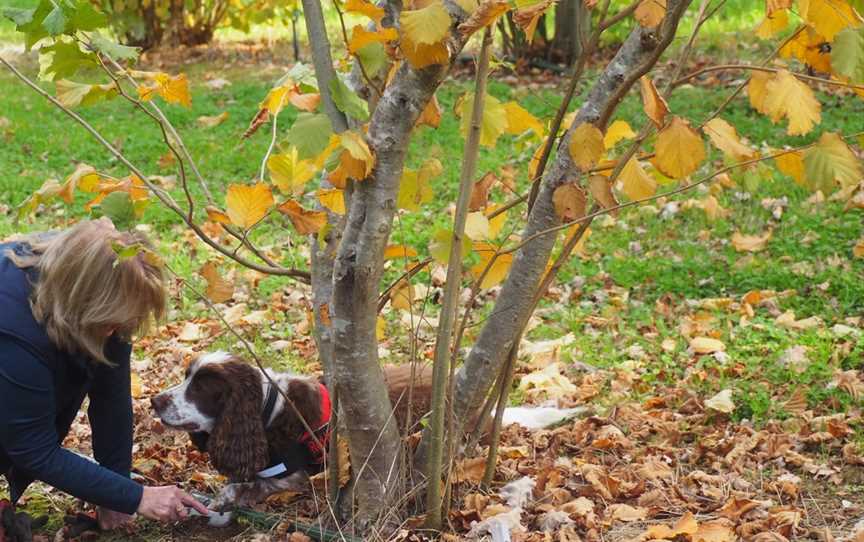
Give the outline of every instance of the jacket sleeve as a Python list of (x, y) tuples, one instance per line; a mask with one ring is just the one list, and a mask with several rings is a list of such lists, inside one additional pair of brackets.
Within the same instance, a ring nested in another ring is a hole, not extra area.
[(130, 477), (133, 437), (133, 420), (130, 365), (131, 345), (112, 337), (108, 342), (106, 348), (106, 357), (115, 365), (109, 366), (102, 364), (98, 365), (95, 371), (94, 380), (89, 393), (90, 403), (88, 414), (92, 431), (92, 437), (94, 456), (98, 463), (124, 477)]
[(131, 514), (137, 510), (143, 491), (141, 486), (129, 479), (60, 447), (55, 427), (56, 408), (52, 373), (28, 350), (11, 338), (0, 337), (0, 445), (16, 467), (28, 472), (35, 478), (85, 501), (120, 512)]

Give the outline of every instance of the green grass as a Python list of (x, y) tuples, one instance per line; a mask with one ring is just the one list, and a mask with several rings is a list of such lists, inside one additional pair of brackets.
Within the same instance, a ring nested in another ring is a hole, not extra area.
[[(851, 247), (861, 235), (861, 211), (842, 212), (842, 203), (803, 204), (809, 193), (774, 173), (753, 184), (737, 173), (732, 175), (748, 200), (728, 189), (719, 195), (720, 204), (731, 213), (711, 223), (700, 208), (687, 209), (668, 219), (640, 210), (626, 210), (612, 227), (595, 226), (586, 247), (591, 258), (571, 262), (562, 272), (561, 281), (567, 285), (578, 275), (586, 279), (581, 301), (567, 304), (544, 303), (546, 321), (528, 336), (535, 341), (574, 331), (578, 337), (568, 355), (597, 366), (613, 366), (627, 359), (627, 347), (638, 343), (653, 357), (644, 377), (659, 384), (680, 378), (695, 367), (683, 350), (677, 323), (657, 318), (652, 307), (661, 298), (682, 306), (688, 300), (719, 297), (738, 298), (752, 289), (794, 290), (798, 293), (782, 300), (780, 309), (795, 311), (797, 317), (820, 316), (828, 327), (864, 310), (864, 265), (850, 258)], [(739, 415), (761, 419), (780, 414), (771, 401), (771, 390), (792, 393), (783, 384), (795, 381), (812, 387), (807, 394), (815, 406), (831, 398), (839, 405), (849, 404), (842, 392), (824, 388), (835, 368), (857, 364), (852, 355), (839, 359), (831, 353), (838, 340), (825, 330), (796, 332), (780, 328), (767, 315), (759, 314), (750, 327), (738, 329), (732, 316), (718, 315), (730, 357), (744, 368), (730, 380), (722, 374), (701, 386), (706, 394), (731, 384), (748, 399)], [(165, 107), (196, 157), (212, 189), (221, 197), (227, 184), (254, 180), (270, 137), (266, 128), (246, 141), (240, 137), (270, 85), (281, 73), (221, 72), (213, 65), (191, 65), (184, 68), (196, 82), (208, 75), (229, 77), (233, 84), (217, 92), (195, 83), (192, 108)], [(119, 176), (127, 173), (82, 129), (5, 73), (0, 76), (0, 88), (11, 89), (0, 96), (0, 109), (10, 121), (0, 153), (0, 199), (14, 209), (48, 178), (64, 179), (79, 160)], [(418, 213), (404, 214), (395, 222), (391, 242), (411, 245), (425, 256), (433, 232), (451, 223), (444, 207), (455, 199), (463, 144), (457, 119), (452, 113), (455, 101), (469, 88), (465, 81), (446, 84), (438, 93), (444, 115), (439, 129), (418, 129), (409, 148), (408, 167), (416, 167), (432, 156), (446, 165), (441, 176), (433, 181), (434, 201)], [(819, 129), (805, 137), (787, 137), (784, 127), (754, 113), (744, 97), (735, 100), (723, 115), (756, 145), (799, 145), (813, 141), (823, 129), (848, 133), (861, 130), (864, 102), (823, 95), (823, 119)], [(119, 100), (79, 111), (143, 170), (169, 176), (156, 165), (164, 150), (157, 127)], [(495, 148), (482, 150), (478, 170), (500, 172), (504, 165), (515, 167), (518, 191), (526, 190), (526, 167), (535, 146), (530, 142), (502, 136)], [(672, 110), (696, 123), (707, 116), (727, 97), (728, 89), (684, 87), (669, 100)], [(539, 118), (550, 118), (561, 100), (554, 89), (513, 88), (494, 80), (489, 91), (502, 101), (516, 99)], [(0, 222), (0, 235), (41, 227), (84, 214), (85, 195), (79, 195), (71, 208), (57, 202), (41, 210), (42, 214), (15, 225), (10, 214)], [(160, 233), (164, 246), (176, 246), (179, 220), (163, 207), (153, 204), (142, 219)], [(733, 232), (760, 233), (771, 227), (775, 233), (766, 251), (751, 255), (738, 254), (728, 242)], [(251, 336), (256, 346), (282, 367), (301, 368), (305, 360), (269, 350), (269, 341), (291, 335), (299, 320), (280, 323), (282, 336)], [(779, 367), (780, 353), (797, 343), (809, 345), (813, 367), (802, 376)], [(208, 253), (171, 253), (170, 266), (182, 276), (193, 276)], [(637, 128), (645, 122), (638, 96), (630, 95), (615, 115)], [(782, 221), (774, 221), (761, 204), (762, 198), (789, 198)], [(584, 320), (591, 315), (610, 318), (617, 323), (608, 333), (590, 334)], [(229, 111), (229, 120), (214, 129), (198, 129), (195, 118)], [(256, 231), (253, 237), (264, 245), (284, 237), (277, 223)], [(177, 301), (178, 318), (201, 315), (201, 303), (183, 299)], [(287, 283), (271, 277), (258, 286), (261, 303)], [(630, 297), (619, 307), (603, 294), (611, 283)], [(401, 328), (392, 317), (388, 328), (395, 352), (401, 352)], [(679, 350), (667, 354), (658, 347), (664, 337), (679, 339)], [(280, 137), (294, 120), (288, 110), (280, 118)], [(236, 343), (227, 333), (215, 345), (230, 348)], [(288, 250), (290, 260), (306, 265), (296, 251)], [(519, 226), (514, 210), (508, 231)], [(677, 199), (704, 197), (700, 190)], [(657, 335), (650, 341), (643, 337), (647, 328)], [(509, 199), (498, 189), (495, 200)], [(418, 282), (428, 281), (428, 273), (419, 274)], [(470, 344), (474, 330), (469, 330), (465, 344)], [(631, 250), (638, 241), (641, 251)]]

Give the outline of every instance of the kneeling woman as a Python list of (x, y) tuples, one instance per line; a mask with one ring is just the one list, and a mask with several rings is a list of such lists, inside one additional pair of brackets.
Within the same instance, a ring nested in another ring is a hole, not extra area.
[[(108, 220), (86, 221), (59, 233), (32, 236), (20, 241), (0, 244), (0, 470), (9, 482), (13, 500), (17, 500), (32, 480), (39, 480), (97, 506), (101, 528), (111, 529), (127, 521), (134, 512), (155, 520), (172, 521), (185, 518), (189, 505), (206, 515), (206, 508), (176, 487), (143, 487), (130, 479), (133, 424), (130, 377), (131, 336), (164, 313), (166, 294), (162, 270), (148, 262), (142, 254), (119, 262), (112, 245), (128, 246), (147, 241), (130, 233), (118, 232)], [(90, 397), (88, 410), (95, 463), (60, 447), (86, 396)]]

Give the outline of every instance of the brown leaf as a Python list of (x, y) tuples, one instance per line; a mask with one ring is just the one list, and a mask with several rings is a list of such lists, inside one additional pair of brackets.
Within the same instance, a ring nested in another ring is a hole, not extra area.
[(489, 194), (491, 187), (498, 181), (498, 177), (491, 171), (484, 175), (481, 179), (475, 182), (472, 187), (469, 205), (469, 210), (473, 212), (485, 209), (488, 204)]
[(288, 216), (297, 232), (302, 235), (307, 235), (317, 233), (327, 222), (327, 213), (324, 211), (307, 210), (294, 200), (288, 200), (277, 207), (278, 211)]
[(440, 106), (436, 96), (434, 94), (432, 98), (427, 104), (416, 123), (417, 126), (426, 125), (436, 129), (440, 124), (442, 114)]
[(458, 30), (463, 37), (469, 36), (478, 30), (487, 26), (494, 24), (498, 17), (509, 10), (510, 6), (508, 0), (485, 0), (477, 7), (466, 21), (459, 25)]
[(563, 222), (570, 222), (579, 218), (585, 216), (586, 206), (586, 199), (584, 191), (576, 185), (571, 183), (567, 183), (556, 188), (553, 194), (553, 203), (556, 214)]
[(233, 284), (223, 279), (219, 273), (216, 262), (210, 261), (203, 265), (199, 273), (204, 277), (207, 282), (206, 295), (215, 303), (222, 303), (229, 300), (233, 297), (234, 288)]
[(771, 239), (773, 234), (769, 228), (763, 235), (744, 235), (737, 231), (732, 235), (731, 242), (736, 251), (741, 252), (758, 252), (765, 249), (769, 240)]
[(655, 28), (661, 23), (665, 16), (666, 12), (666, 0), (641, 0), (634, 14), (635, 17), (641, 26), (648, 28)]

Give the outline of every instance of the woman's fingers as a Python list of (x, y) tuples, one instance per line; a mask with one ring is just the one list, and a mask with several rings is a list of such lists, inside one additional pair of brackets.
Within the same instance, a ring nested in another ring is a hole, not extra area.
[(209, 516), (209, 509), (196, 499), (181, 490), (178, 490), (179, 494), (180, 500), (184, 505), (190, 507), (194, 509), (198, 512), (205, 516)]

